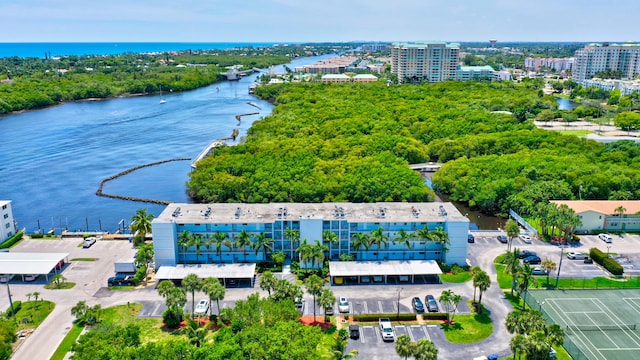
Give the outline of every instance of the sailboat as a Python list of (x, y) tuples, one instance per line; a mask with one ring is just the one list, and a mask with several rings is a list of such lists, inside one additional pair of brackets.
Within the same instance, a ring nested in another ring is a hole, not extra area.
[(160, 85), (160, 95), (161, 97), (160, 104), (165, 104), (167, 101), (163, 98), (162, 97), (162, 90)]

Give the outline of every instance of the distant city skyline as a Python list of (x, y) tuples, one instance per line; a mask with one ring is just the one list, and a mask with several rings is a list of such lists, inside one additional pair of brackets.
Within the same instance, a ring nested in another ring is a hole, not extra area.
[(0, 2), (0, 42), (318, 42), (439, 40), (470, 42), (496, 40), (500, 42), (526, 41), (531, 42), (571, 42), (640, 41), (640, 31), (636, 24), (640, 8), (640, 2), (632, 0), (613, 0), (606, 2), (591, 0), (541, 0), (534, 2), (498, 0), (473, 1), (419, 0), (399, 0), (391, 2), (376, 0), (325, 0), (321, 2), (293, 0), (251, 0), (240, 2), (225, 0), (212, 1), (194, 0), (177, 1), (157, 0), (94, 2), (82, 0), (21, 0)]

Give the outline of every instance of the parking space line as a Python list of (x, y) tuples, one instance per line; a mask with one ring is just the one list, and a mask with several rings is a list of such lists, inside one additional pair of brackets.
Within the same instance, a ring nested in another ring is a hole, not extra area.
[(369, 313), (368, 307), (367, 305), (367, 301), (363, 301), (362, 304), (363, 302), (364, 313), (366, 313), (364, 314)]
[(381, 313), (384, 313), (383, 304), (382, 306), (382, 301), (378, 300), (378, 305), (379, 311), (377, 312)]

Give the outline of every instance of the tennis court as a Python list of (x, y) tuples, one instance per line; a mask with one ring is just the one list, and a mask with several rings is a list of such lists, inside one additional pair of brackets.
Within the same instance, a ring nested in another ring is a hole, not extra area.
[(638, 325), (640, 321), (640, 289), (610, 289), (606, 290), (581, 290), (529, 291), (527, 303), (534, 309), (540, 309), (544, 315), (549, 321), (561, 325), (565, 332), (565, 347), (574, 360), (620, 360), (637, 359), (640, 355), (640, 329)]

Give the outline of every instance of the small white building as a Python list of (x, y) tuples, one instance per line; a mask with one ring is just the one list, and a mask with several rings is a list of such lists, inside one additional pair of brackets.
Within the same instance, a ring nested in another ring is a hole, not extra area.
[(7, 200), (0, 200), (0, 243), (2, 243), (12, 236), (17, 232), (11, 206), (11, 201)]
[(560, 205), (564, 204), (575, 211), (583, 224), (576, 228), (577, 233), (611, 231), (615, 232), (630, 231), (636, 231), (640, 230), (640, 217), (638, 214), (640, 211), (640, 200), (557, 200), (551, 202)]

